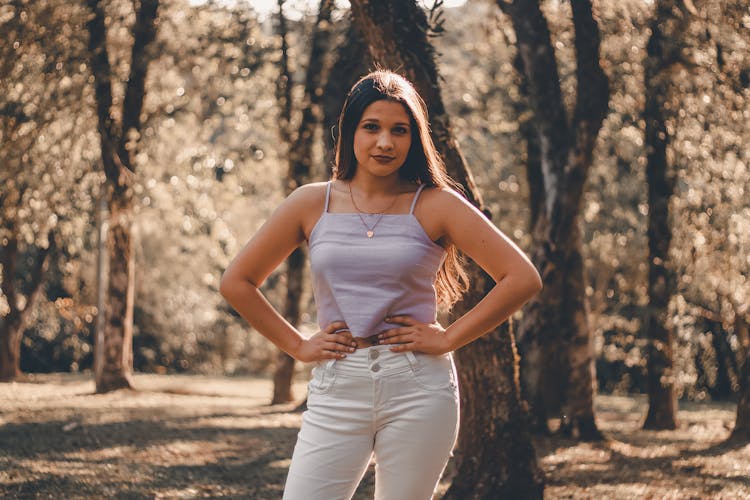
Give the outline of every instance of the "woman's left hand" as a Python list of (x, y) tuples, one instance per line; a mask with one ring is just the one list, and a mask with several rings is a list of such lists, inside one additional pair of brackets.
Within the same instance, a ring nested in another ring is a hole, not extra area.
[(401, 326), (386, 330), (378, 334), (378, 345), (393, 345), (390, 351), (395, 352), (417, 351), (424, 353), (438, 355), (452, 351), (445, 333), (445, 329), (437, 322), (428, 324), (417, 321), (410, 316), (400, 315), (386, 318), (385, 322), (400, 324)]

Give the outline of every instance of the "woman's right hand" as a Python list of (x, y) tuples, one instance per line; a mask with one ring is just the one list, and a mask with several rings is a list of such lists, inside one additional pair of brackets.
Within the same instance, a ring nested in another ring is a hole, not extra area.
[(347, 352), (352, 352), (356, 350), (356, 345), (346, 323), (342, 321), (338, 321), (330, 324), (324, 329), (302, 342), (295, 357), (298, 360), (304, 362), (310, 362), (328, 359), (341, 359), (345, 357)]

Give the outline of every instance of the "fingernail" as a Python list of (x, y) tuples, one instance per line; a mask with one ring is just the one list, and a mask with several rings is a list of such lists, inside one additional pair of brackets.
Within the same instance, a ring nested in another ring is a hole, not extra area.
[(390, 321), (391, 319), (391, 317), (390, 316), (386, 316), (385, 319), (385, 321)]
[(349, 352), (351, 352), (355, 351), (355, 348), (354, 347), (350, 347), (349, 350)]

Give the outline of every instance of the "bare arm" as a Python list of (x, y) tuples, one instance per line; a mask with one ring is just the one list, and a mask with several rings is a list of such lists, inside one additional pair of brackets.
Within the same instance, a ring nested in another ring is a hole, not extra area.
[(308, 185), (298, 188), (279, 206), (233, 260), (223, 274), (220, 285), (220, 292), (235, 310), (259, 332), (288, 354), (302, 361), (312, 361), (318, 359), (341, 357), (339, 353), (347, 350), (351, 340), (343, 333), (333, 334), (335, 330), (347, 327), (343, 322), (333, 323), (310, 339), (306, 339), (268, 302), (258, 288), (265, 280), (305, 239), (303, 228), (303, 214), (309, 213), (317, 195), (316, 188)]
[(444, 190), (441, 194), (444, 202), (440, 204), (445, 233), (453, 244), (481, 267), (497, 282), (488, 294), (468, 312), (458, 319), (446, 329), (445, 334), (450, 350), (456, 350), (492, 330), (507, 319), (542, 288), (542, 281), (536, 269), (523, 252), (504, 234), (493, 225), (480, 211), (459, 195), (451, 191)]
[(380, 333), (381, 344), (395, 344), (390, 350), (397, 352), (413, 350), (433, 354), (440, 354), (456, 350), (497, 327), (542, 288), (541, 278), (529, 260), (517, 246), (491, 223), (487, 218), (465, 199), (451, 190), (445, 189), (432, 195), (427, 211), (434, 220), (440, 221), (440, 233), (483, 268), (497, 282), (492, 290), (469, 311), (444, 330), (438, 323), (428, 324), (422, 323), (408, 316), (395, 316), (385, 321), (403, 325)]

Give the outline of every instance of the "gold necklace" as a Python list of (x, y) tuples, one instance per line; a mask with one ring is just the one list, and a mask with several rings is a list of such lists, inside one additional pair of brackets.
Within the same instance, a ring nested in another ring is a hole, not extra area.
[(396, 200), (398, 197), (398, 192), (394, 197), (391, 203), (385, 209), (380, 212), (374, 212), (373, 214), (378, 214), (380, 215), (373, 225), (371, 227), (367, 224), (362, 216), (362, 212), (357, 206), (353, 196), (351, 188), (351, 184), (348, 184), (349, 191), (351, 200), (353, 205), (357, 211), (358, 216), (363, 224), (367, 229), (366, 236), (371, 239), (374, 235), (374, 230), (377, 225), (380, 221), (385, 213), (387, 211), (394, 205)]

